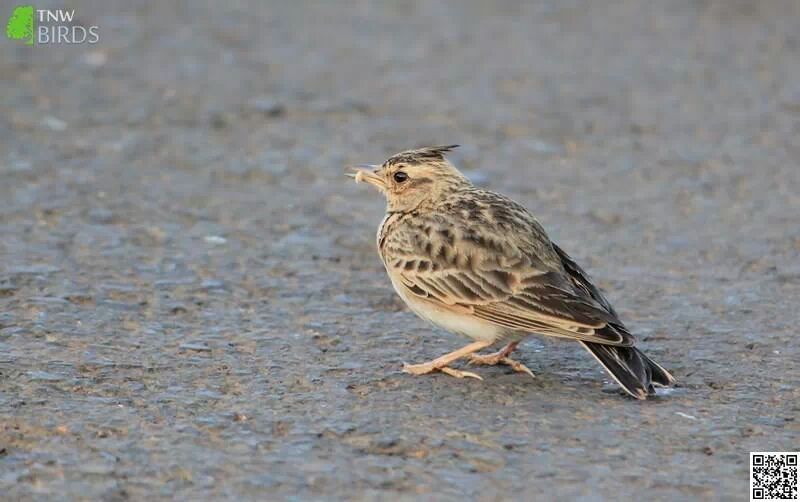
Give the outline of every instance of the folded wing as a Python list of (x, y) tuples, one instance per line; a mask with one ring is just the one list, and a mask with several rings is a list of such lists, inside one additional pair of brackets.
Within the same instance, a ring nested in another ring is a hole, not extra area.
[(413, 253), (395, 257), (386, 263), (394, 277), (398, 277), (409, 293), (443, 307), (470, 313), (478, 318), (505, 328), (617, 346), (633, 346), (634, 339), (621, 324), (612, 309), (592, 297), (588, 289), (577, 288), (564, 270), (543, 270), (537, 267), (538, 260), (526, 258), (525, 252), (513, 248), (482, 250), (469, 245), (454, 245), (445, 252), (425, 253), (433, 246), (422, 246)]

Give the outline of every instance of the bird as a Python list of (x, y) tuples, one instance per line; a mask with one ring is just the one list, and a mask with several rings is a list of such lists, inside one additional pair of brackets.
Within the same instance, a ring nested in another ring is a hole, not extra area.
[[(451, 163), (446, 155), (459, 145), (442, 145), (407, 150), (393, 155), (380, 165), (362, 164), (348, 167), (346, 174), (359, 183), (365, 182), (379, 190), (386, 198), (386, 213), (378, 228), (377, 245), (380, 258), (395, 290), (411, 311), (439, 328), (467, 337), (472, 342), (457, 350), (423, 363), (403, 365), (403, 371), (416, 376), (439, 372), (455, 377), (482, 379), (477, 373), (451, 367), (455, 361), (468, 359), (467, 365), (506, 365), (515, 371), (535, 376), (529, 368), (510, 356), (524, 338), (534, 334), (577, 341), (596, 359), (627, 394), (641, 401), (656, 394), (654, 386), (668, 387), (677, 383), (674, 377), (635, 346), (636, 340), (620, 319), (616, 311), (583, 269), (560, 247), (551, 241), (543, 226), (525, 207), (508, 197), (476, 186)], [(479, 354), (482, 350), (499, 344), (503, 347), (493, 353)]]

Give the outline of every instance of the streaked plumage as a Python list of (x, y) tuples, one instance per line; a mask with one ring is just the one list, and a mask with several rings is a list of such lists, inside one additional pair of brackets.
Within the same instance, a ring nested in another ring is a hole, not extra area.
[[(499, 342), (513, 343), (508, 352), (523, 338), (533, 333), (577, 340), (599, 361), (628, 393), (642, 400), (653, 391), (652, 384), (669, 385), (675, 383), (671, 375), (634, 347), (635, 339), (625, 327), (607, 300), (591, 282), (586, 273), (561, 249), (550, 241), (542, 226), (525, 208), (505, 196), (475, 187), (444, 157), (450, 146), (425, 148), (398, 153), (372, 172), (360, 170), (353, 176), (377, 186), (387, 196), (387, 214), (378, 230), (377, 243), (380, 256), (396, 291), (417, 315), (443, 328), (483, 343), (474, 345), (478, 349)], [(440, 358), (436, 364), (415, 365), (415, 375), (443, 368)], [(448, 368), (446, 372), (458, 376), (476, 376)], [(506, 364), (524, 366), (508, 359), (504, 354)]]

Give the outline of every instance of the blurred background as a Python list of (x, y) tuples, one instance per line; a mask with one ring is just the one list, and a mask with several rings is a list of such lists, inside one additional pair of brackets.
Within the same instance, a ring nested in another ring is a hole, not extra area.
[[(664, 499), (741, 499), (748, 489), (748, 451), (792, 450), (798, 434), (797, 302), (800, 295), (800, 5), (796, 0), (541, 1), (229, 2), (85, 1), (36, 3), (36, 8), (75, 9), (75, 25), (98, 26), (98, 43), (29, 45), (0, 38), (0, 494), (11, 499), (62, 498), (469, 498), (490, 500), (529, 498), (623, 499), (646, 494)], [(682, 387), (644, 404), (625, 399), (578, 345), (531, 338), (519, 356), (538, 375), (534, 381), (499, 368), (481, 369), (485, 382), (401, 375), (401, 362), (420, 362), (458, 347), (464, 340), (428, 327), (397, 300), (374, 250), (374, 234), (384, 212), (381, 196), (341, 176), (346, 163), (377, 162), (402, 149), (449, 142), (462, 144), (451, 158), (476, 184), (509, 194), (533, 211), (558, 243), (593, 275), (652, 357), (674, 372)], [(0, 14), (4, 24), (16, 4), (2, 0)]]

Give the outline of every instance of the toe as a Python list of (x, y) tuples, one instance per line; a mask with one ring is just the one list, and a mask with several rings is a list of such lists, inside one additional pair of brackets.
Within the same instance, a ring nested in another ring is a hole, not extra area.
[(430, 373), (436, 370), (432, 365), (428, 364), (408, 364), (404, 362), (403, 364), (402, 371), (414, 375), (422, 375)]
[(485, 355), (471, 354), (469, 360), (467, 364), (469, 365), (473, 364), (482, 365), (494, 365), (498, 364), (499, 360), (495, 355)]
[(454, 369), (449, 367), (443, 367), (438, 370), (444, 373), (457, 378), (472, 378), (480, 380), (483, 380), (483, 378), (475, 373), (467, 371), (459, 370)]

